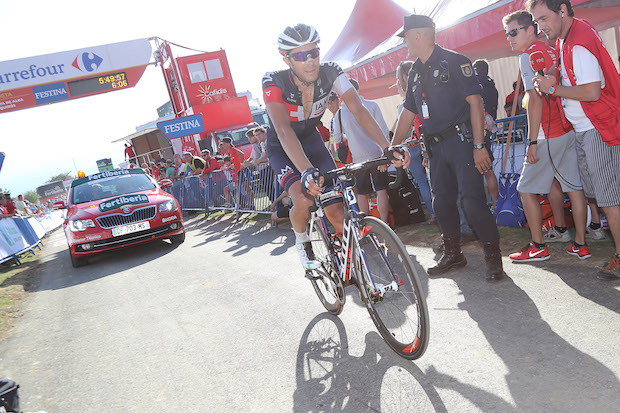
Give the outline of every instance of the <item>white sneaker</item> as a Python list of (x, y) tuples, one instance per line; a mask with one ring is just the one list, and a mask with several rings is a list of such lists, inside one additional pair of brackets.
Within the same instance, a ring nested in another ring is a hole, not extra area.
[(587, 226), (586, 227), (586, 238), (596, 240), (601, 240), (606, 238), (606, 235), (604, 230), (602, 227), (598, 229), (594, 230), (589, 225)]
[(553, 228), (552, 227), (549, 231), (544, 234), (544, 241), (547, 242), (569, 242), (571, 241), (571, 237), (568, 230), (563, 233), (560, 233), (557, 229)]
[(311, 242), (300, 243), (296, 244), (296, 248), (298, 252), (302, 266), (306, 270), (311, 270), (318, 269), (321, 265), (320, 261), (316, 261), (312, 247)]

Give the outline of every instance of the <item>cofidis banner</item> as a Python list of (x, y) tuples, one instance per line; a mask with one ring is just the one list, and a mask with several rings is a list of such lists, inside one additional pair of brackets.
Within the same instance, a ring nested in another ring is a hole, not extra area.
[(0, 62), (0, 113), (13, 111), (126, 88), (133, 87), (141, 77), (151, 57), (151, 44), (147, 38), (129, 41), (13, 60)]

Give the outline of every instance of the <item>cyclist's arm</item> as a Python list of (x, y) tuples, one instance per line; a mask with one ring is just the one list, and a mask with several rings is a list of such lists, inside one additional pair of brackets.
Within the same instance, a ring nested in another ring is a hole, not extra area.
[(313, 167), (306, 155), (297, 136), (290, 125), (290, 119), (286, 107), (283, 103), (275, 102), (266, 103), (266, 111), (273, 124), (275, 132), (284, 150), (289, 158), (294, 164), (298, 171), (302, 172), (309, 168)]
[(342, 98), (351, 112), (354, 116), (358, 123), (371, 138), (380, 146), (382, 150), (386, 149), (389, 145), (387, 140), (380, 127), (368, 110), (362, 103), (357, 92), (354, 88), (351, 88), (342, 95)]
[(397, 145), (407, 138), (410, 131), (413, 125), (414, 121), (416, 115), (412, 112), (404, 107), (400, 115), (399, 115), (391, 144), (393, 145)]

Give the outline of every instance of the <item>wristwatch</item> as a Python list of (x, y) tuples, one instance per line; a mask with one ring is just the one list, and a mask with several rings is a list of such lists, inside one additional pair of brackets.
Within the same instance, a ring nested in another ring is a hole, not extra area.
[(556, 90), (556, 85), (549, 87), (549, 92), (548, 94), (553, 96)]
[(473, 145), (474, 149), (481, 150), (486, 148), (485, 144), (483, 143), (474, 143)]
[(532, 140), (528, 138), (526, 141), (526, 143), (528, 146), (533, 145), (537, 145), (537, 140)]

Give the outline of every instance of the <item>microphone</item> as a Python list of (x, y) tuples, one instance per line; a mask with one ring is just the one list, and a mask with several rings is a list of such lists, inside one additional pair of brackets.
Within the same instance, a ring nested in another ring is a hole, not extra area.
[(535, 51), (529, 55), (529, 59), (531, 68), (540, 75), (544, 77), (544, 70), (546, 66), (544, 54), (540, 51)]
[[(541, 76), (544, 76), (544, 70), (546, 66), (545, 62), (545, 58), (544, 54), (540, 51), (535, 51), (529, 55), (529, 59), (531, 68)], [(550, 99), (549, 94), (545, 94), (545, 98), (547, 99), (548, 103)]]

